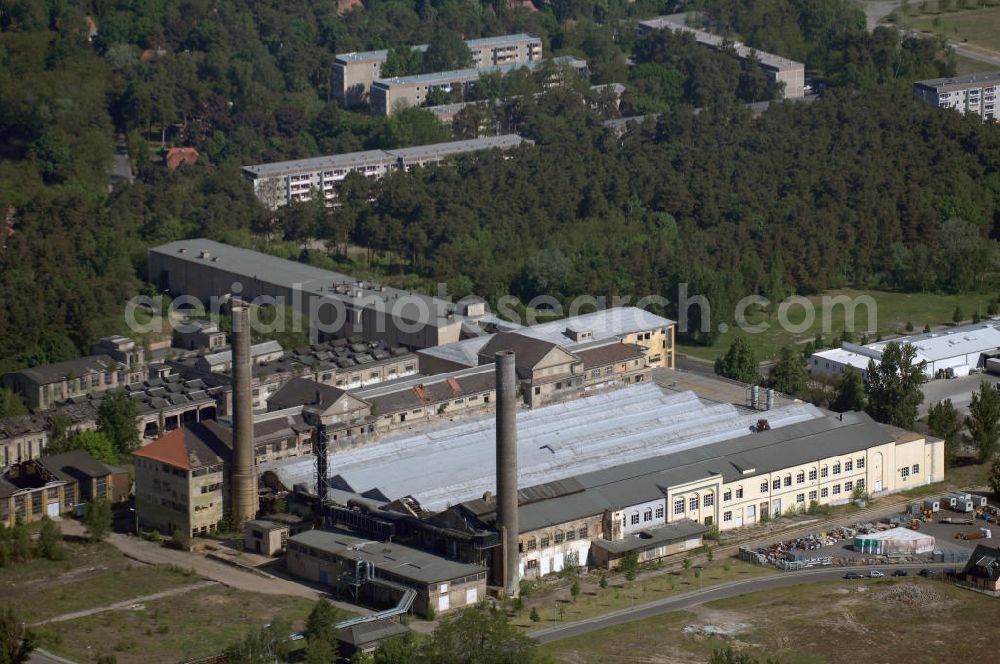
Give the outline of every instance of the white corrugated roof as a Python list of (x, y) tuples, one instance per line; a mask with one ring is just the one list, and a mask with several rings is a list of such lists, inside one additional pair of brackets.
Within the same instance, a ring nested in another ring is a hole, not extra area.
[[(654, 384), (648, 383), (518, 413), (519, 486), (526, 487), (745, 435), (762, 414), (726, 404), (703, 401), (692, 392), (668, 393)], [(329, 461), (330, 475), (340, 475), (356, 493), (377, 489), (392, 500), (412, 494), (426, 509), (437, 510), (495, 491), (495, 417), (489, 416), (408, 433), (396, 434), (372, 445), (331, 454)], [(261, 464), (261, 471), (274, 471), (285, 486), (303, 483), (314, 486), (314, 459), (307, 457)], [(769, 411), (765, 415), (773, 428), (821, 417), (821, 411), (809, 404), (796, 403)]]

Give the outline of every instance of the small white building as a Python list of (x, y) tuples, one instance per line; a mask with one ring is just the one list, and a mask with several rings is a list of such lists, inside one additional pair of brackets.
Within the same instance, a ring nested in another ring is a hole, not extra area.
[(811, 373), (818, 376), (824, 375), (836, 377), (843, 373), (847, 366), (853, 366), (865, 375), (870, 359), (878, 364), (885, 348), (889, 343), (912, 344), (917, 350), (915, 361), (926, 361), (925, 374), (927, 379), (934, 379), (940, 372), (951, 370), (956, 377), (966, 375), (972, 370), (985, 367), (987, 355), (994, 352), (1000, 352), (1000, 332), (993, 322), (957, 327), (946, 331), (918, 334), (862, 345), (844, 342), (841, 348), (816, 352), (811, 356), (809, 368)]

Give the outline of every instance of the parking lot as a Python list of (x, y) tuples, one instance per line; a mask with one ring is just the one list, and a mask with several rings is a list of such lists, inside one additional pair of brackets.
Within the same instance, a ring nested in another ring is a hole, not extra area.
[(961, 414), (968, 414), (968, 410), (971, 399), (972, 392), (978, 390), (981, 383), (986, 382), (993, 385), (1000, 380), (1000, 376), (983, 373), (979, 373), (953, 379), (937, 379), (926, 382), (921, 387), (924, 397), (924, 401), (919, 407), (919, 416), (926, 415), (931, 405), (949, 398)]
[[(1000, 526), (973, 517), (973, 514), (965, 514), (949, 510), (943, 510), (934, 514), (930, 523), (921, 523), (918, 532), (935, 537), (934, 550), (943, 553), (943, 563), (953, 563), (957, 566), (964, 564), (973, 549), (980, 544), (987, 544), (991, 546), (1000, 546)], [(933, 558), (932, 554), (920, 554), (904, 556), (883, 556), (865, 552), (855, 551), (853, 547), (853, 537), (844, 537), (842, 533), (836, 542), (798, 552), (800, 557), (810, 560), (819, 560), (829, 558), (832, 565), (869, 565), (878, 566), (908, 563), (931, 562)], [(971, 534), (980, 532), (980, 528), (987, 528), (991, 534), (990, 538), (965, 540), (956, 538), (956, 534)], [(972, 525), (965, 525), (938, 523), (943, 518), (962, 519), (973, 518)], [(853, 528), (856, 524), (846, 519), (842, 526)]]

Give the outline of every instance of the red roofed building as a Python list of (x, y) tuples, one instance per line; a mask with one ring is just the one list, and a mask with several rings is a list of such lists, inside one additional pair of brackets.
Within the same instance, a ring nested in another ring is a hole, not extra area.
[(136, 512), (140, 529), (148, 531), (156, 530), (167, 536), (178, 529), (192, 537), (216, 530), (227, 510), (229, 498), (229, 483), (225, 469), (231, 458), (231, 450), (227, 437), (219, 435), (216, 422), (211, 421), (189, 425), (172, 431), (134, 452)]
[(338, 15), (342, 16), (355, 9), (363, 9), (364, 7), (362, 0), (337, 0), (337, 11)]
[(519, 9), (517, 8), (525, 9), (531, 12), (538, 12), (538, 10), (534, 3), (530, 0), (508, 0), (508, 4), (509, 8), (514, 9)]
[(175, 147), (168, 150), (165, 161), (168, 171), (174, 171), (182, 165), (194, 165), (200, 156), (198, 150), (192, 147)]

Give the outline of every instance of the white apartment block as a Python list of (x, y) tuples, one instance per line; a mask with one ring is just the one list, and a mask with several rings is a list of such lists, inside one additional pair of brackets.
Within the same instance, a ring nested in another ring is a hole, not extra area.
[(930, 105), (942, 108), (953, 109), (963, 114), (974, 114), (991, 121), (1000, 121), (997, 102), (997, 94), (1000, 89), (1000, 71), (995, 72), (981, 73), (958, 77), (927, 80), (914, 83), (912, 89), (914, 97)]
[(256, 196), (272, 210), (291, 202), (311, 200), (315, 192), (321, 193), (326, 200), (334, 200), (336, 185), (353, 172), (369, 177), (381, 177), (395, 169), (408, 170), (416, 166), (439, 162), (451, 156), (490, 149), (507, 150), (532, 141), (516, 135), (503, 135), (390, 150), (374, 150), (247, 166), (243, 167), (243, 175), (252, 183)]
[[(334, 93), (345, 106), (355, 106), (366, 102), (373, 81), (381, 77), (381, 67), (388, 57), (388, 49), (361, 52), (337, 54), (333, 68)], [(524, 33), (519, 33), (469, 40), (465, 41), (472, 55), (472, 68), (481, 68), (516, 63), (534, 62), (542, 59), (543, 47), (541, 39)], [(413, 49), (423, 52), (427, 50), (428, 44), (414, 46)]]

